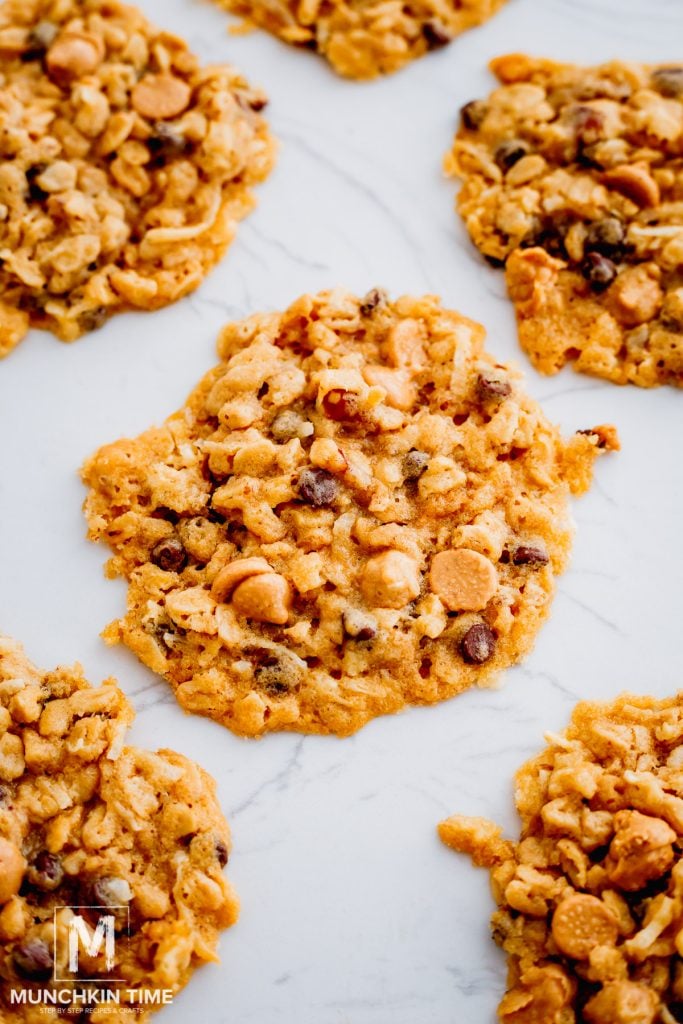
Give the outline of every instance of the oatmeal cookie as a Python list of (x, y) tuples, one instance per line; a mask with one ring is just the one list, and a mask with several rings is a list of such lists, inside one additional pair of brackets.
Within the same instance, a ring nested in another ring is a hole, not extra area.
[[(47, 996), (39, 1005), (40, 991), (64, 991), (67, 1005), (88, 990), (103, 993), (101, 1006), (93, 998), (88, 1019), (97, 1024), (147, 1020), (151, 1011), (139, 1006), (143, 990), (180, 991), (198, 965), (215, 959), (219, 931), (235, 922), (238, 902), (223, 873), (230, 845), (229, 831), (216, 801), (214, 781), (197, 765), (169, 749), (154, 753), (125, 745), (126, 734), (134, 711), (111, 678), (95, 689), (86, 682), (79, 666), (42, 672), (29, 663), (18, 643), (0, 637), (0, 1020), (35, 1024), (60, 1015)], [(105, 963), (105, 945), (97, 955), (82, 949), (76, 975), (69, 970), (69, 925), (78, 914), (92, 934), (101, 913), (115, 917), (114, 965)], [(36, 1000), (19, 1005), (11, 994), (28, 990)], [(118, 1003), (106, 1002), (106, 993), (118, 993)]]
[(493, 937), (508, 955), (508, 987), (497, 1012), (503, 1024), (676, 1024), (683, 1005), (683, 774), (683, 694), (662, 701), (625, 694), (612, 703), (581, 702), (575, 709), (568, 729), (560, 735), (549, 734), (547, 750), (523, 766), (516, 777), (515, 798), (522, 823), (519, 842), (503, 840), (500, 829), (484, 819), (455, 816), (438, 826), (445, 843), (490, 870), (494, 898), (498, 907), (492, 918)]
[(393, 72), (430, 51), (445, 46), (463, 31), (481, 24), (497, 12), (506, 0), (412, 0), (406, 3), (401, 0), (317, 0), (301, 3), (296, 0), (216, 0), (221, 6), (278, 36), (286, 42), (314, 50), (323, 55), (340, 75), (359, 80), (365, 80)]
[(493, 61), (491, 67), (502, 84), (485, 100), (472, 100), (461, 109), (461, 126), (446, 161), (446, 171), (465, 181), (456, 201), (472, 240), (491, 263), (505, 268), (508, 291), (516, 307), (521, 345), (541, 372), (552, 374), (571, 361), (575, 369), (622, 384), (683, 386), (683, 65), (647, 66), (615, 62), (589, 69), (511, 54)]
[(168, 679), (185, 709), (212, 717), (242, 735), (256, 735), (274, 729), (350, 734), (371, 718), (411, 703), (434, 703), (475, 684), (485, 684), (527, 652), (549, 608), (555, 576), (566, 566), (572, 533), (567, 498), (587, 488), (595, 455), (617, 443), (613, 427), (577, 433), (566, 443), (524, 391), (518, 373), (486, 355), (483, 327), (441, 307), (436, 297), (389, 299), (378, 289), (360, 300), (340, 290), (302, 297), (283, 313), (256, 315), (226, 327), (218, 342), (220, 362), (163, 427), (103, 447), (84, 466), (83, 479), (90, 488), (85, 507), (92, 540), (104, 539), (114, 551), (108, 570), (129, 580), (128, 614), (106, 630), (106, 640), (126, 643), (148, 666)]
[(7, 0), (0, 8), (0, 356), (6, 355), (32, 326), (49, 329), (66, 342), (102, 325), (110, 313), (124, 309), (157, 309), (194, 290), (224, 253), (233, 236), (236, 222), (253, 208), (252, 185), (264, 179), (271, 169), (275, 148), (260, 112), (267, 100), (230, 67), (202, 68), (181, 39), (152, 27), (138, 10), (111, 0)]

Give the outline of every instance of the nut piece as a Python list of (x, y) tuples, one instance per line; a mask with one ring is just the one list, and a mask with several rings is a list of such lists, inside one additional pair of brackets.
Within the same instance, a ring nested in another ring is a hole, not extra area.
[(154, 120), (167, 120), (178, 116), (185, 111), (190, 102), (191, 90), (188, 84), (180, 79), (168, 74), (147, 74), (134, 87), (131, 96), (133, 108), (142, 116)]
[(591, 1024), (652, 1024), (658, 1015), (660, 1001), (657, 992), (650, 987), (626, 980), (607, 983), (602, 990), (585, 1004), (583, 1013), (584, 1019)]
[(271, 572), (251, 576), (238, 585), (232, 594), (232, 605), (236, 613), (257, 621), (282, 625), (287, 622), (292, 602), (291, 588), (287, 580), (281, 575)]
[(615, 945), (618, 935), (618, 922), (611, 910), (597, 897), (582, 893), (574, 893), (562, 901), (557, 907), (553, 915), (551, 927), (554, 940), (562, 953), (574, 959), (580, 960), (587, 959), (594, 947), (602, 945)]
[(641, 207), (655, 207), (660, 201), (660, 192), (658, 184), (644, 167), (635, 165), (619, 165), (606, 172), (603, 179), (607, 186), (617, 191)]
[(68, 31), (59, 34), (50, 47), (46, 56), (46, 65), (49, 76), (59, 83), (75, 78), (79, 78), (91, 73), (98, 67), (105, 55), (104, 45), (100, 38), (89, 33)]
[(436, 554), (432, 560), (429, 577), (431, 589), (441, 600), (447, 609), (454, 611), (475, 611), (483, 609), (496, 592), (498, 584), (496, 569), (486, 557), (471, 549), (461, 548), (443, 551)]
[(214, 580), (211, 589), (211, 596), (219, 603), (225, 602), (239, 583), (252, 576), (272, 573), (272, 568), (263, 557), (249, 557), (242, 559), (238, 559), (229, 563), (220, 570)]
[(26, 861), (17, 846), (4, 838), (0, 838), (0, 904), (4, 904), (19, 892), (26, 867)]
[(419, 566), (416, 561), (405, 553), (395, 550), (387, 550), (369, 559), (363, 571), (361, 589), (366, 601), (372, 606), (398, 609), (402, 608), (419, 595), (421, 587)]
[(608, 877), (613, 884), (626, 891), (636, 891), (644, 887), (649, 881), (661, 877), (671, 866), (674, 856), (672, 844), (676, 839), (676, 834), (666, 821), (631, 810), (621, 810), (614, 817), (615, 833), (606, 862)]

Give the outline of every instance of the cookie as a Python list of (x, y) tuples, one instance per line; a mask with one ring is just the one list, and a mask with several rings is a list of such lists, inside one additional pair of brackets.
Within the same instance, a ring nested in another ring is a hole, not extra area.
[(584, 702), (575, 707), (568, 730), (559, 735), (548, 734), (546, 751), (523, 766), (516, 777), (515, 798), (522, 825), (518, 843), (503, 839), (499, 828), (482, 818), (452, 817), (439, 825), (440, 837), (454, 849), (468, 854), (476, 865), (489, 868), (497, 908), (492, 920), (493, 937), (508, 956), (508, 987), (497, 1012), (503, 1024), (652, 1024), (656, 1021), (671, 1024), (680, 1019), (683, 991), (680, 945), (683, 934), (683, 784), (680, 767), (683, 762), (683, 694), (662, 701), (625, 694), (611, 704)]
[(578, 370), (621, 384), (683, 386), (683, 66), (646, 66), (615, 61), (592, 69), (513, 55), (494, 60), (490, 66), (502, 84), (485, 100), (473, 100), (462, 107), (460, 128), (446, 162), (446, 171), (464, 180), (456, 202), (473, 242), (493, 265), (504, 266), (508, 291), (516, 309), (521, 344), (538, 370), (553, 375), (569, 362)]
[(186, 710), (207, 715), (245, 736), (281, 729), (349, 735), (375, 715), (441, 700), (475, 684), (488, 684), (503, 669), (526, 654), (549, 608), (556, 574), (566, 566), (572, 533), (567, 498), (588, 488), (595, 456), (617, 443), (613, 428), (597, 428), (564, 441), (523, 389), (519, 374), (485, 353), (483, 327), (441, 307), (436, 297), (389, 299), (375, 289), (361, 300), (339, 290), (301, 297), (283, 313), (256, 315), (226, 327), (218, 341), (220, 364), (207, 374), (183, 407), (161, 427), (102, 448), (85, 464), (82, 477), (90, 489), (85, 506), (91, 539), (107, 541), (114, 553), (108, 574), (129, 580), (127, 615), (106, 630), (107, 641), (126, 643), (151, 669), (168, 679)]
[(230, 67), (202, 68), (181, 39), (152, 27), (138, 10), (111, 0), (7, 0), (0, 8), (0, 149), (0, 356), (6, 355), (32, 327), (48, 329), (67, 342), (102, 325), (111, 313), (127, 309), (156, 310), (193, 291), (223, 255), (234, 234), (236, 224), (253, 206), (252, 186), (266, 177), (273, 163), (274, 145), (260, 112), (267, 100)]
[(327, 0), (305, 4), (289, 0), (216, 0), (221, 6), (276, 35), (288, 43), (314, 50), (326, 58), (337, 73), (348, 78), (366, 80), (395, 71), (432, 50), (443, 47), (464, 31), (482, 23), (496, 13), (506, 0), (419, 0), (405, 4), (391, 0)]
[[(222, 874), (230, 846), (229, 830), (217, 803), (214, 781), (197, 765), (169, 749), (153, 753), (124, 744), (134, 712), (111, 678), (95, 689), (86, 682), (79, 666), (43, 672), (31, 665), (18, 644), (0, 637), (0, 1020), (34, 1023), (60, 1015), (51, 998), (58, 992), (62, 1013), (88, 1011), (88, 1019), (105, 1024), (146, 1019), (184, 986), (197, 966), (215, 959), (219, 931), (235, 922), (238, 908), (236, 897)], [(114, 944), (111, 963), (106, 962), (107, 944), (96, 950), (81, 949), (76, 972), (69, 960), (70, 938), (77, 916), (90, 938), (103, 915), (113, 918)]]

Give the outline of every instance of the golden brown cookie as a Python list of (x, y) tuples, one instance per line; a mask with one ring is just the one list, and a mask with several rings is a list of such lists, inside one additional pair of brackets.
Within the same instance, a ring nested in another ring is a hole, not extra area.
[(254, 205), (251, 186), (267, 177), (273, 163), (274, 145), (260, 112), (267, 100), (230, 67), (202, 68), (181, 39), (152, 27), (137, 9), (109, 0), (8, 0), (0, 8), (0, 356), (8, 354), (31, 326), (49, 329), (67, 342), (102, 325), (110, 313), (124, 309), (157, 309), (193, 291), (225, 252), (238, 222)]
[(511, 54), (493, 61), (491, 67), (502, 84), (485, 100), (473, 100), (461, 109), (461, 126), (446, 161), (446, 171), (464, 180), (456, 203), (474, 243), (492, 264), (505, 267), (508, 291), (516, 307), (520, 341), (539, 371), (552, 375), (570, 361), (575, 369), (622, 384), (683, 386), (683, 66), (646, 66), (615, 61), (592, 69)]
[(374, 716), (444, 699), (474, 684), (485, 684), (528, 652), (550, 605), (555, 577), (567, 564), (572, 533), (567, 498), (588, 488), (596, 454), (617, 444), (613, 427), (577, 433), (566, 442), (524, 391), (519, 375), (484, 352), (484, 328), (440, 306), (436, 297), (389, 299), (376, 289), (361, 300), (339, 290), (302, 297), (283, 313), (256, 315), (225, 327), (218, 344), (220, 361), (164, 426), (102, 448), (84, 465), (90, 538), (106, 540), (114, 552), (108, 573), (129, 579), (128, 613), (105, 632), (108, 642), (125, 642), (151, 668), (168, 679), (185, 709), (211, 716), (239, 734), (256, 735), (274, 729), (350, 734)]
[[(229, 831), (215, 797), (215, 783), (199, 766), (171, 750), (152, 752), (124, 745), (133, 710), (111, 678), (95, 689), (85, 681), (79, 666), (42, 673), (29, 663), (19, 645), (0, 636), (0, 1020), (34, 1024), (59, 1016), (47, 993), (61, 992), (61, 1008), (89, 1006), (88, 1020), (105, 1024), (148, 1019), (151, 1011), (145, 992), (166, 992), (170, 998), (186, 984), (196, 966), (215, 959), (219, 931), (236, 921), (238, 901), (223, 874), (230, 846)], [(107, 945), (89, 952), (79, 944), (77, 973), (69, 965), (69, 937), (78, 916), (90, 940), (102, 917), (113, 917), (114, 945), (111, 964), (106, 963)], [(77, 1002), (80, 991), (100, 992), (100, 1003), (93, 997)], [(15, 1001), (24, 992), (25, 1003)]]
[(676, 1024), (683, 1004), (681, 945), (683, 938), (683, 774), (683, 694), (662, 701), (625, 694), (611, 704), (584, 702), (575, 707), (569, 728), (559, 735), (549, 734), (547, 750), (524, 765), (515, 778), (515, 799), (521, 822), (519, 842), (503, 840), (500, 829), (484, 819), (455, 816), (441, 823), (438, 830), (444, 842), (490, 870), (494, 898), (498, 908), (492, 918), (493, 937), (508, 956), (508, 984), (497, 1014), (504, 1024)]
[(430, 51), (445, 46), (463, 31), (483, 23), (501, 7), (505, 0), (412, 0), (408, 4), (395, 0), (318, 0), (302, 4), (294, 0), (216, 0), (219, 5), (276, 35), (288, 43), (314, 50), (324, 56), (340, 75), (359, 80), (365, 80), (393, 72)]

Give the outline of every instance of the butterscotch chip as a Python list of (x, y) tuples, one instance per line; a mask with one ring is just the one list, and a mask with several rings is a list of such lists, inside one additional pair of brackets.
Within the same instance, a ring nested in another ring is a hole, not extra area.
[[(104, 634), (110, 642), (122, 641), (169, 681), (184, 708), (214, 718), (241, 735), (281, 729), (349, 734), (373, 717), (415, 703), (433, 703), (473, 685), (485, 685), (527, 653), (551, 605), (555, 576), (565, 568), (572, 538), (567, 499), (589, 487), (594, 460), (609, 438), (604, 428), (564, 439), (525, 393), (518, 373), (486, 355), (482, 327), (441, 306), (435, 296), (394, 301), (375, 289), (362, 299), (339, 291), (303, 296), (282, 313), (260, 315), (226, 326), (219, 340), (220, 363), (199, 383), (185, 406), (161, 428), (101, 448), (83, 468), (90, 536), (112, 545), (111, 571), (129, 580), (128, 612)], [(400, 409), (376, 368), (400, 374), (412, 404)]]
[(500, 84), (486, 100), (473, 100), (463, 108), (461, 125), (445, 163), (447, 172), (463, 180), (456, 205), (476, 246), (493, 265), (504, 266), (509, 295), (515, 305), (520, 342), (539, 371), (553, 375), (569, 361), (575, 369), (622, 384), (683, 386), (683, 313), (676, 298), (683, 259), (683, 163), (683, 92), (671, 84), (683, 80), (683, 66), (656, 67), (615, 61), (595, 67), (582, 67), (512, 54), (493, 61), (491, 67)]
[(652, 1024), (677, 1020), (681, 998), (679, 959), (683, 948), (683, 781), (683, 697), (683, 693), (662, 701), (626, 694), (609, 704), (582, 702), (575, 707), (569, 728), (559, 735), (548, 735), (548, 747), (518, 771), (515, 781), (515, 798), (521, 821), (519, 842), (502, 839), (501, 830), (484, 819), (456, 815), (439, 825), (442, 841), (489, 869), (497, 908), (491, 920), (494, 938), (508, 956), (508, 988), (499, 1005), (498, 1016), (506, 1024), (564, 1024), (575, 1020), (598, 1024)]
[[(79, 667), (42, 672), (29, 663), (20, 645), (0, 636), (0, 950), (0, 1020), (29, 1022), (36, 1018), (15, 1000), (17, 990), (43, 989), (42, 1006), (59, 1005), (87, 971), (88, 987), (90, 1005), (107, 1007), (106, 1020), (118, 1024), (133, 1018), (145, 1022), (165, 1000), (161, 993), (178, 994), (201, 963), (215, 959), (220, 932), (237, 920), (238, 901), (223, 873), (230, 847), (230, 833), (215, 796), (215, 783), (197, 764), (170, 750), (149, 751), (126, 745), (126, 735), (135, 713), (111, 678), (98, 687), (89, 686)], [(74, 977), (70, 965), (69, 923), (78, 912), (94, 931), (102, 914), (115, 918), (114, 965), (105, 962), (105, 944)], [(118, 1002), (108, 1001), (112, 977), (118, 978)], [(140, 990), (157, 994), (143, 1002)]]
[(33, 326), (50, 330), (67, 342), (102, 326), (112, 313), (126, 309), (156, 310), (192, 292), (224, 254), (235, 232), (235, 223), (253, 207), (252, 186), (266, 178), (274, 162), (274, 143), (260, 112), (267, 100), (230, 66), (203, 68), (182, 40), (150, 25), (140, 11), (113, 0), (7, 0), (0, 4), (0, 47), (5, 39), (0, 84), (3, 149), (0, 178), (0, 357), (6, 355)]
[(554, 912), (551, 925), (552, 935), (561, 952), (574, 959), (580, 960), (587, 959), (590, 953), (596, 946), (613, 945), (616, 941), (618, 933), (618, 922), (616, 917), (600, 899), (591, 895), (582, 893), (574, 893), (562, 901)]
[(439, 552), (433, 558), (430, 569), (430, 587), (448, 609), (454, 611), (477, 611), (485, 608), (496, 592), (498, 584), (496, 569), (488, 558), (473, 550), (463, 548)]
[(446, 4), (433, 0), (424, 0), (418, 5), (388, 5), (382, 0), (331, 0), (324, 4), (305, 5), (293, 0), (215, 0), (220, 6), (273, 33), (288, 43), (315, 50), (327, 59), (336, 72), (346, 77), (362, 80), (393, 72), (430, 51), (445, 46), (463, 31), (483, 23), (501, 7), (505, 0), (451, 0)]
[(55, 81), (79, 78), (95, 71), (105, 55), (105, 46), (101, 37), (95, 34), (65, 31), (59, 34), (49, 47), (45, 59), (47, 69), (49, 74)]
[(134, 87), (131, 94), (131, 99), (134, 109), (142, 116), (151, 120), (165, 120), (177, 117), (185, 111), (190, 103), (191, 89), (187, 82), (174, 76), (165, 74), (157, 75), (150, 74), (143, 77)]

